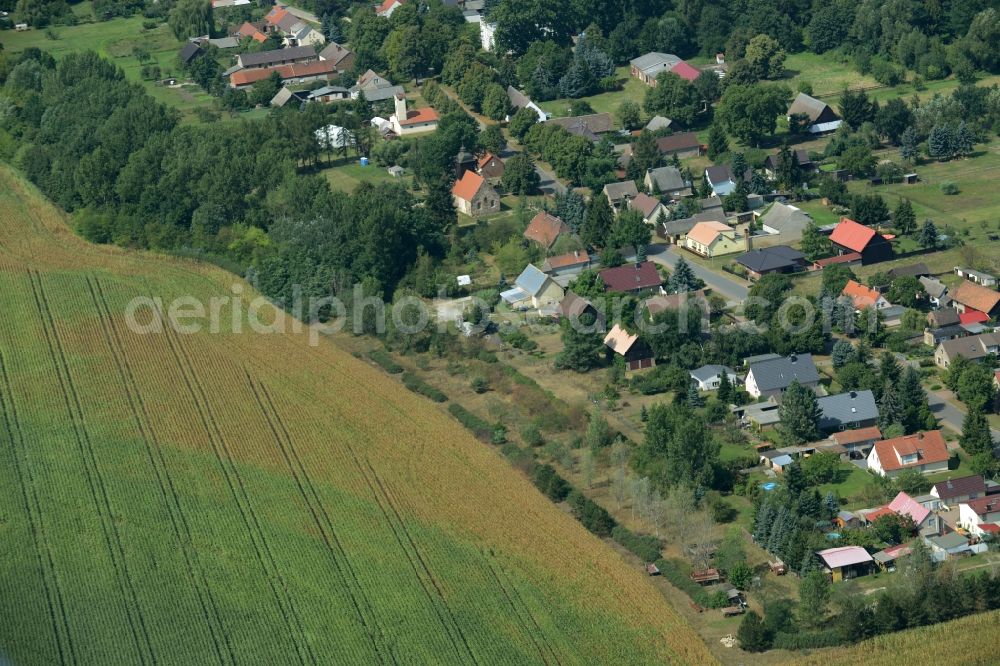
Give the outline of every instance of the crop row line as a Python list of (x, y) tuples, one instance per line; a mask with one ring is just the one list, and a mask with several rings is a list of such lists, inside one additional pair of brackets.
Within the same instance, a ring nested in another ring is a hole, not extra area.
[[(552, 647), (531, 611), (527, 606), (513, 582), (504, 583), (505, 572), (490, 561), (488, 557), (483, 555), (487, 567), (519, 623), (538, 650), (542, 661), (546, 664), (551, 663), (546, 655), (546, 650), (556, 665), (561, 663), (556, 652)], [(523, 617), (527, 616), (528, 622)]]
[[(102, 286), (97, 278), (85, 277), (86, 285), (96, 309), (102, 332), (124, 388), (129, 409), (141, 438), (167, 508), (174, 534), (184, 558), (187, 570), (220, 663), (236, 661), (230, 639), (224, 628), (218, 606), (191, 545), (192, 535), (158, 438), (151, 425), (148, 411), (126, 353), (122, 337), (113, 316)], [(220, 635), (225, 643), (225, 654), (220, 643)]]
[(129, 570), (124, 550), (108, 494), (86, 426), (81, 403), (43, 284), (40, 274), (29, 269), (28, 273), (34, 299), (39, 312), (46, 341), (72, 424), (75, 437), (82, 456), (88, 485), (97, 510), (113, 567), (116, 573), (125, 604), (126, 614), (140, 660), (154, 665), (157, 661), (138, 599), (138, 595)]
[[(9, 438), (16, 474), (18, 478), (24, 509), (31, 531), (46, 597), (47, 605), (60, 663), (77, 663), (74, 645), (51, 547), (46, 533), (34, 474), (28, 457), (13, 395), (13, 390), (2, 351), (0, 351), (0, 412), (3, 416), (4, 428)], [(18, 455), (19, 449), (24, 452), (23, 470)]]
[[(398, 662), (366, 593), (334, 527), (331, 519), (296, 449), (292, 438), (266, 387), (261, 382), (256, 385), (248, 370), (244, 370), (251, 392), (278, 446), (295, 482), (330, 553), (336, 570), (357, 614), (359, 620), (368, 637), (374, 652), (384, 664), (387, 657), (393, 664)], [(380, 642), (388, 647), (388, 654), (383, 654)]]
[[(238, 471), (221, 430), (213, 414), (204, 389), (189, 355), (167, 321), (163, 313), (158, 310), (157, 314), (161, 321), (169, 347), (181, 373), (185, 384), (199, 414), (199, 418), (236, 504), (258, 561), (270, 586), (279, 610), (294, 644), (297, 656), (302, 663), (317, 663), (317, 659), (305, 633), (287, 586), (277, 566), (260, 523), (252, 507), (246, 487)], [(285, 594), (279, 593), (279, 584)]]
[[(386, 487), (366, 457), (365, 462), (367, 469), (375, 483), (374, 487), (366, 474), (365, 478), (377, 499), (380, 494), (384, 501), (378, 503), (392, 528), (394, 522), (384, 510), (387, 505), (396, 521), (396, 525), (408, 544), (416, 561), (409, 554), (395, 527), (393, 529), (417, 576), (438, 613), (457, 651), (461, 654), (452, 632), (456, 635), (473, 663), (479, 662), (472, 650), (446, 599), (442, 589), (405, 524)], [(424, 577), (429, 581), (434, 590), (445, 615), (449, 621), (445, 621), (426, 584)], [(376, 485), (379, 492), (374, 489)]]

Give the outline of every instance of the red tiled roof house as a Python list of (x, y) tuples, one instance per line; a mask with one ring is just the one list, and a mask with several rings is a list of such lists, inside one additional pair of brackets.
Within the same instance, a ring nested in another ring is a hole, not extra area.
[(887, 238), (869, 227), (860, 224), (846, 217), (841, 219), (831, 234), (830, 239), (837, 255), (845, 255), (856, 253), (860, 255), (862, 265), (866, 265), (892, 259), (893, 251), (891, 244)]
[(869, 470), (882, 476), (893, 478), (904, 470), (914, 469), (924, 474), (944, 471), (948, 470), (948, 461), (950, 456), (940, 430), (934, 430), (876, 442), (867, 460)]

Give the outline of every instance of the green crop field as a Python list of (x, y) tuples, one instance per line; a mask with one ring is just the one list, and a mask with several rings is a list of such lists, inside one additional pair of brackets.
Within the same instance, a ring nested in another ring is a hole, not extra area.
[[(306, 333), (253, 334), (246, 313), (254, 294), (229, 273), (190, 261), (88, 245), (67, 229), (63, 217), (15, 172), (0, 164), (0, 381), (0, 652), (14, 664), (641, 663), (713, 663), (705, 644), (646, 578), (550, 502), (488, 446), (477, 441), (440, 406), (404, 389), (396, 379), (323, 339), (310, 347)], [(136, 295), (163, 299), (162, 311), (183, 294), (203, 301), (230, 295), (247, 290), (221, 311), (225, 324), (235, 315), (241, 334), (224, 325), (218, 334), (134, 330), (161, 321), (153, 305), (140, 309), (129, 327), (126, 306)], [(268, 322), (278, 314), (265, 303), (260, 320)]]

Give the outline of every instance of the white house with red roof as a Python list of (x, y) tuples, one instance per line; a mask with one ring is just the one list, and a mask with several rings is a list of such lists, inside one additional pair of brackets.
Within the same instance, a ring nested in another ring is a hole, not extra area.
[(406, 96), (401, 93), (397, 93), (394, 98), (395, 104), (395, 114), (389, 117), (389, 122), (394, 132), (399, 136), (404, 136), (419, 133), (433, 131), (437, 129), (439, 118), (435, 110), (431, 106), (408, 111)]
[(994, 539), (998, 536), (1000, 521), (1000, 494), (996, 494), (968, 500), (959, 504), (959, 525), (968, 530), (971, 534), (981, 537), (989, 533)]
[(878, 310), (882, 310), (891, 306), (891, 303), (881, 294), (873, 288), (867, 287), (852, 279), (847, 282), (842, 291), (842, 295), (851, 299), (855, 309), (859, 311), (873, 307)]
[(867, 458), (868, 470), (880, 475), (893, 478), (904, 470), (913, 469), (925, 474), (948, 470), (948, 461), (950, 456), (940, 430), (933, 430), (876, 442)]
[(389, 18), (395, 10), (404, 4), (404, 0), (385, 0), (375, 8), (376, 14), (382, 17)]

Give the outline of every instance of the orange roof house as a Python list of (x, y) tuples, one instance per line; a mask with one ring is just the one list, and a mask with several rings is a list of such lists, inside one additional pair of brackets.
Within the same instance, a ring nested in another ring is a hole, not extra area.
[(737, 236), (735, 229), (727, 224), (714, 220), (709, 220), (695, 224), (687, 234), (684, 240), (684, 248), (702, 256), (711, 257), (734, 253), (746, 249), (741, 237)]
[(336, 71), (336, 66), (332, 63), (325, 61), (310, 62), (236, 71), (230, 77), (230, 86), (234, 88), (242, 88), (268, 78), (273, 73), (277, 73), (283, 81), (294, 79), (305, 81), (320, 79), (329, 79)]
[(869, 470), (883, 476), (893, 477), (903, 470), (914, 469), (922, 473), (929, 473), (947, 470), (950, 455), (940, 430), (933, 430), (876, 442), (867, 459)]
[(630, 333), (616, 323), (613, 328), (607, 333), (604, 339), (604, 344), (625, 359), (627, 370), (635, 370), (652, 367), (655, 363), (651, 349), (639, 335)]
[(463, 174), (462, 178), (455, 183), (452, 189), (453, 200), (459, 211), (469, 216), (476, 217), (495, 213), (500, 211), (499, 196), (496, 191), (487, 181), (474, 171), (468, 170)]
[(857, 253), (861, 255), (861, 260), (864, 265), (886, 260), (892, 257), (893, 253), (890, 241), (873, 229), (843, 216), (831, 234), (830, 239), (837, 254)]
[(532, 219), (523, 235), (527, 239), (536, 242), (546, 249), (551, 248), (561, 234), (570, 232), (569, 227), (559, 218), (544, 211), (539, 213)]
[(245, 22), (238, 28), (237, 35), (240, 37), (249, 38), (262, 43), (266, 41), (267, 37), (255, 26), (251, 23)]
[(890, 302), (876, 290), (865, 286), (853, 279), (848, 281), (842, 291), (842, 295), (851, 299), (856, 310), (862, 310), (873, 307), (877, 309), (882, 309), (890, 306)]
[(952, 295), (953, 299), (960, 314), (973, 310), (984, 313), (992, 317), (1000, 314), (1000, 292), (979, 285), (969, 281), (964, 281)]

